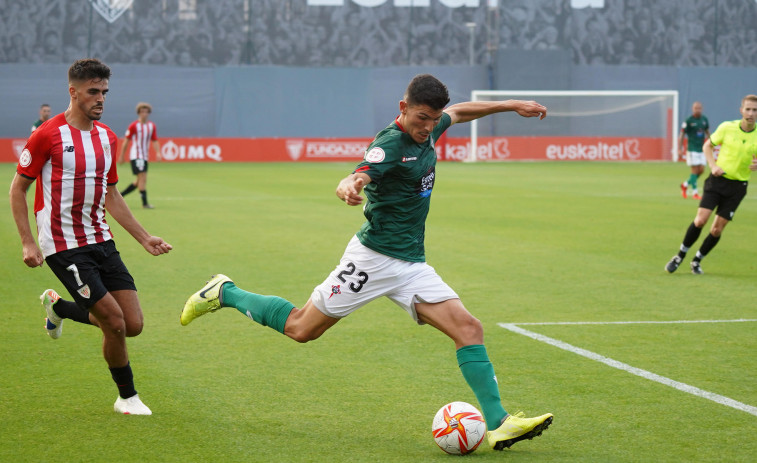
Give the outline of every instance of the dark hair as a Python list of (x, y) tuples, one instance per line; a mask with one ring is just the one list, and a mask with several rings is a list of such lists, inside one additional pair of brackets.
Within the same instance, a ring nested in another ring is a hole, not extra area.
[(99, 60), (94, 58), (86, 58), (75, 61), (68, 70), (68, 76), (69, 82), (79, 82), (91, 80), (101, 80), (110, 79), (111, 71), (109, 67)]
[(448, 104), (450, 100), (447, 88), (443, 83), (433, 76), (429, 74), (422, 74), (414, 77), (408, 86), (404, 96), (405, 101), (409, 105), (415, 105), (419, 104), (426, 105), (435, 110), (441, 110)]
[(46, 103), (44, 103), (40, 106), (40, 110), (41, 109), (45, 107), (50, 107), (50, 105)]

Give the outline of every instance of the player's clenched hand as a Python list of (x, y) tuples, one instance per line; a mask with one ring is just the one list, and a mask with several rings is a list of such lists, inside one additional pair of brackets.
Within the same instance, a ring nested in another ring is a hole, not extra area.
[(547, 115), (547, 108), (544, 106), (534, 101), (518, 101), (516, 106), (514, 110), (520, 115), (524, 117), (539, 117), (540, 120), (545, 118)]
[(749, 167), (749, 169), (753, 171), (757, 171), (757, 157), (753, 158), (752, 162)]
[(161, 237), (151, 236), (142, 243), (142, 244), (145, 249), (152, 255), (156, 256), (167, 253), (173, 249), (171, 245), (164, 241)]
[(347, 204), (353, 206), (361, 204), (364, 198), (360, 194), (366, 183), (362, 177), (349, 176), (341, 181), (338, 186), (336, 192), (337, 196)]
[(711, 166), (711, 174), (716, 177), (720, 177), (721, 176), (725, 173), (721, 167), (717, 165), (713, 165), (715, 166)]
[(44, 264), (44, 258), (40, 249), (36, 244), (31, 244), (23, 247), (23, 260), (26, 265), (33, 268)]

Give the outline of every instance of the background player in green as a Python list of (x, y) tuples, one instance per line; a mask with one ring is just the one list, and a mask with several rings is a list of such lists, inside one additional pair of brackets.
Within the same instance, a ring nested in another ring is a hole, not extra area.
[[(693, 274), (703, 274), (700, 262), (717, 244), (725, 227), (732, 219), (739, 204), (746, 194), (748, 182), (752, 171), (757, 170), (757, 130), (755, 130), (755, 121), (757, 117), (757, 95), (747, 95), (742, 100), (740, 110), (742, 119), (723, 122), (704, 144), (703, 148), (711, 173), (705, 182), (704, 193), (694, 220), (688, 228), (678, 253), (665, 266), (666, 272), (673, 273), (677, 269), (691, 246), (695, 243), (713, 211), (717, 208), (717, 214), (708, 234), (691, 263), (691, 269)], [(713, 155), (713, 146), (720, 145), (720, 152), (716, 162)]]
[[(692, 115), (687, 118), (682, 125), (681, 132), (679, 138), (679, 155), (686, 154), (686, 160), (687, 164), (691, 169), (691, 173), (689, 178), (680, 185), (683, 198), (687, 198), (687, 188), (691, 187), (694, 199), (698, 200), (702, 198), (698, 195), (697, 184), (697, 179), (703, 174), (706, 161), (703, 151), (703, 145), (706, 139), (710, 137), (708, 118), (702, 114), (703, 107), (699, 101), (693, 103), (692, 108)], [(684, 152), (684, 139), (686, 137), (688, 146), (685, 154)]]
[(51, 114), (51, 108), (49, 104), (41, 104), (39, 111), (39, 119), (32, 124), (31, 131), (32, 133), (41, 125), (50, 118)]
[(502, 406), (496, 376), (484, 346), (482, 324), (466, 310), (459, 297), (426, 262), (424, 247), (425, 222), (436, 177), (436, 159), (435, 144), (447, 128), (454, 123), (466, 122), (494, 113), (513, 111), (524, 117), (546, 117), (547, 109), (534, 101), (468, 102), (456, 104), (444, 109), (450, 100), (446, 86), (431, 75), (425, 74), (413, 78), (399, 104), (400, 114), (387, 128), (378, 133), (367, 149), (362, 163), (337, 185), (336, 195), (348, 205), (357, 206), (364, 202), (360, 193), (364, 188), (367, 200), (363, 211), (367, 220), (349, 243), (339, 264), (323, 283), (317, 286), (304, 306), (299, 309), (282, 298), (251, 293), (238, 288), (226, 275), (216, 275), (204, 287), (189, 298), (181, 314), (181, 324), (186, 325), (199, 316), (227, 307), (233, 307), (254, 321), (274, 329), (299, 342), (315, 340), (341, 319), (374, 299), (385, 296), (407, 311), (420, 324), (430, 324), (454, 340), (458, 365), (481, 405), (487, 423), (489, 444), (498, 451), (519, 441), (540, 435), (552, 422), (552, 413), (526, 419), (523, 414), (509, 415)]

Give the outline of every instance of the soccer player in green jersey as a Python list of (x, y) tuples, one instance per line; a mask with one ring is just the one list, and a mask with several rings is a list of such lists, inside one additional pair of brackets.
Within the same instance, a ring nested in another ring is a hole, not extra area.
[(413, 78), (399, 104), (400, 114), (387, 128), (378, 133), (366, 150), (363, 162), (337, 185), (335, 194), (349, 206), (364, 204), (363, 189), (367, 200), (363, 210), (367, 220), (349, 243), (340, 262), (323, 283), (317, 286), (302, 309), (277, 296), (265, 296), (244, 291), (223, 275), (216, 275), (204, 287), (189, 298), (181, 314), (181, 324), (186, 325), (199, 316), (227, 307), (233, 307), (259, 324), (270, 327), (299, 342), (315, 340), (342, 318), (375, 299), (385, 296), (407, 311), (417, 323), (431, 325), (454, 340), (458, 365), (480, 404), (487, 423), (489, 444), (496, 450), (501, 450), (519, 441), (540, 435), (552, 422), (553, 414), (545, 414), (535, 418), (526, 418), (522, 413), (508, 414), (502, 406), (496, 376), (483, 343), (483, 328), (481, 322), (468, 312), (457, 295), (426, 262), (424, 246), (425, 223), (435, 180), (436, 153), (435, 144), (449, 126), (495, 113), (513, 111), (524, 117), (546, 117), (547, 108), (533, 101), (464, 102), (445, 108), (450, 100), (446, 86), (432, 75), (424, 74)]
[[(717, 244), (726, 225), (732, 220), (738, 206), (746, 194), (748, 182), (752, 171), (757, 170), (757, 130), (755, 130), (755, 121), (757, 117), (757, 95), (747, 95), (742, 99), (740, 111), (742, 119), (723, 122), (704, 144), (703, 149), (711, 174), (705, 182), (703, 195), (693, 222), (689, 225), (678, 253), (666, 264), (665, 269), (669, 274), (675, 272), (691, 246), (695, 243), (713, 211), (717, 209), (717, 213), (710, 230), (709, 235), (705, 238), (690, 265), (693, 274), (703, 274), (700, 262)], [(717, 161), (713, 155), (713, 146), (720, 145), (720, 152)]]
[(684, 155), (684, 138), (688, 139), (688, 148), (686, 153), (686, 161), (691, 170), (689, 178), (680, 185), (683, 198), (687, 198), (687, 193), (688, 187), (692, 187), (693, 199), (698, 200), (702, 198), (698, 195), (697, 181), (704, 171), (706, 160), (703, 151), (703, 145), (706, 139), (710, 137), (709, 128), (709, 123), (707, 117), (702, 114), (702, 103), (697, 101), (692, 104), (692, 114), (682, 125), (681, 132), (679, 138), (679, 151), (680, 155)]
[(51, 108), (49, 104), (41, 104), (39, 112), (39, 119), (32, 124), (31, 131), (32, 133), (40, 126), (51, 117)]

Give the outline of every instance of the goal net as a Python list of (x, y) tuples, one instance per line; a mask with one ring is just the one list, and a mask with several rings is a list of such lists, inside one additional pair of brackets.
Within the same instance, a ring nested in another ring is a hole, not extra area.
[(524, 118), (506, 112), (471, 121), (471, 145), (467, 161), (525, 160), (579, 160), (602, 161), (677, 160), (678, 91), (529, 91), (473, 90), (471, 101), (492, 101), (513, 99), (537, 101), (548, 108), (546, 119)]

